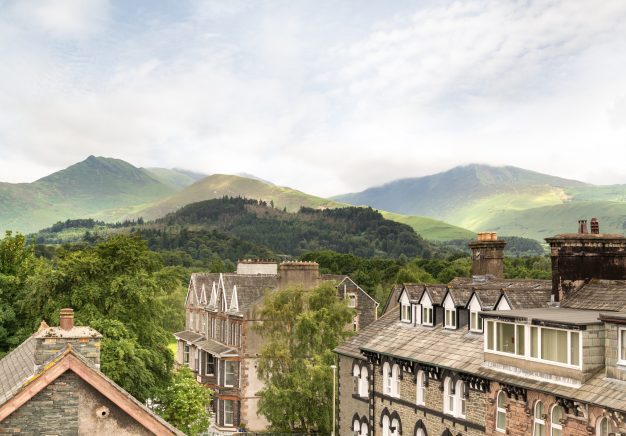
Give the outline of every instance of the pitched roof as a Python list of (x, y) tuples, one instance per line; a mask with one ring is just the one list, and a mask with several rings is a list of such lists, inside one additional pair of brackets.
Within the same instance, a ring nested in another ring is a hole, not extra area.
[[(477, 298), (482, 310), (491, 310), (494, 308), (502, 293), (501, 289), (473, 289), (472, 295), (476, 295)], [(469, 300), (468, 298), (468, 304), (471, 299), (471, 295)]]
[(425, 285), (425, 291), (429, 296), (433, 305), (439, 305), (443, 304), (443, 300), (446, 294), (448, 289), (447, 285), (438, 284), (436, 285)]
[(24, 383), (34, 375), (35, 371), (35, 339), (31, 336), (16, 348), (0, 360), (0, 405), (2, 405), (16, 394)]
[(576, 290), (572, 291), (561, 301), (561, 306), (570, 308), (596, 310), (609, 311), (626, 311), (626, 280), (593, 280), (584, 284)]
[[(278, 289), (278, 275), (222, 273), (194, 273), (191, 275), (190, 288), (190, 292), (195, 291), (200, 295), (203, 284), (206, 290), (212, 289), (213, 283), (220, 284), (220, 274), (222, 277), (224, 288), (223, 290), (227, 303), (230, 304), (234, 287), (237, 289), (238, 313), (244, 313), (258, 300), (263, 297), (266, 290)], [(218, 299), (222, 298), (222, 289), (218, 289)]]
[(471, 289), (465, 288), (449, 288), (447, 292), (450, 295), (455, 306), (461, 306), (465, 307), (468, 304), (473, 292)]
[(398, 301), (401, 291), (403, 287), (402, 285), (394, 284), (391, 288), (387, 299), (384, 305), (382, 312), (384, 314), (391, 310), (398, 305)]
[(70, 370), (123, 410), (139, 423), (157, 435), (184, 434), (178, 430), (140, 402), (113, 381), (106, 376), (88, 360), (74, 350), (69, 343), (65, 349), (58, 352), (42, 365), (35, 365), (35, 334), (0, 361), (0, 380), (3, 384), (0, 396), (0, 422), (32, 398), (66, 371)]
[(236, 350), (211, 339), (205, 339), (203, 338), (194, 342), (193, 342), (195, 346), (214, 355), (218, 357), (231, 357), (239, 355)]
[(424, 291), (425, 286), (422, 284), (408, 283), (404, 283), (398, 295), (398, 300), (403, 290), (406, 292), (410, 300), (417, 302), (419, 301)]
[(535, 288), (507, 288), (503, 292), (496, 305), (498, 304), (501, 298), (506, 298), (512, 310), (520, 309), (547, 308), (551, 300), (551, 289)]
[(196, 341), (200, 340), (204, 337), (202, 335), (194, 332), (192, 331), (187, 330), (179, 332), (173, 334), (176, 338), (184, 341), (192, 343)]
[(389, 324), (395, 322), (399, 316), (399, 306), (396, 306), (385, 313), (379, 318), (371, 323), (366, 327), (362, 329), (356, 334), (352, 336), (336, 347), (333, 351), (339, 354), (365, 360), (359, 349), (360, 344), (377, 334), (375, 333)]

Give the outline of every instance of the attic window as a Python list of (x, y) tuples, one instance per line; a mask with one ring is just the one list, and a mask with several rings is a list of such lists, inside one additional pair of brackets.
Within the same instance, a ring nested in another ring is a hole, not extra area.
[(348, 307), (353, 308), (357, 307), (356, 306), (356, 294), (352, 293), (349, 293), (348, 295), (347, 293)]
[(401, 307), (401, 321), (410, 323), (411, 321), (411, 306), (409, 305), (402, 304)]
[(423, 325), (432, 326), (433, 324), (433, 308), (424, 306), (422, 309), (422, 321)]
[(445, 328), (452, 329), (456, 329), (456, 309), (446, 309), (445, 312)]
[(471, 312), (470, 313), (470, 330), (476, 332), (482, 332), (483, 330), (483, 320), (480, 316), (478, 312), (473, 311)]

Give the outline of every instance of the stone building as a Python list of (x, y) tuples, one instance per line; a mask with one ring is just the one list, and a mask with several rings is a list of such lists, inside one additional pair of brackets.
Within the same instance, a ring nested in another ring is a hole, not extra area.
[(306, 289), (311, 289), (323, 282), (331, 282), (336, 285), (339, 298), (345, 299), (348, 306), (356, 309), (352, 324), (348, 328), (358, 330), (376, 321), (378, 304), (347, 276), (328, 275), (320, 274), (319, 265), (314, 262), (285, 262), (278, 264), (272, 261), (246, 260), (238, 262), (236, 273), (192, 273), (185, 303), (186, 311), (186, 330), (175, 334), (178, 343), (177, 354), (177, 364), (188, 365), (196, 374), (197, 380), (215, 391), (213, 406), (216, 427), (222, 431), (234, 431), (242, 427), (252, 431), (263, 431), (268, 424), (264, 417), (257, 414), (258, 397), (257, 393), (264, 385), (257, 375), (256, 367), (264, 341), (253, 328), (259, 321), (257, 314), (265, 293), (291, 286), (301, 286)]
[(0, 433), (33, 435), (46, 434), (65, 434), (166, 435), (183, 434), (159, 417), (99, 371), (101, 334), (88, 327), (73, 326), (73, 310), (61, 309), (61, 327), (49, 327), (43, 323), (38, 331), (0, 361)]
[[(549, 238), (553, 269), (559, 280), (511, 280), (482, 275), (455, 279), (446, 285), (404, 284), (396, 293), (397, 305), (388, 304), (389, 309), (379, 319), (337, 348), (339, 367), (339, 403), (338, 426), (340, 435), (532, 435), (541, 436), (626, 434), (626, 281), (622, 280), (626, 238), (620, 235), (601, 235), (596, 220), (589, 234), (581, 222), (579, 232)], [(473, 266), (479, 272), (501, 270), (493, 261), (499, 256), (481, 257)], [(481, 242), (480, 250), (500, 248), (502, 242), (491, 236)], [(599, 257), (609, 264), (596, 269)], [(498, 246), (489, 248), (488, 243), (497, 241)]]

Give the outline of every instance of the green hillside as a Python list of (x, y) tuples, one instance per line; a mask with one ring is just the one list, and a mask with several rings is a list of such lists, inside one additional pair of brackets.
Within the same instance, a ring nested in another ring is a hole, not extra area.
[(182, 189), (207, 176), (203, 174), (176, 168), (172, 169), (162, 168), (143, 168), (157, 180), (178, 190)]
[(383, 216), (387, 219), (409, 225), (419, 234), (425, 239), (430, 240), (444, 241), (461, 239), (465, 240), (473, 238), (476, 234), (466, 229), (451, 225), (442, 221), (435, 220), (430, 218), (397, 214), (384, 211), (380, 211)]
[(83, 217), (100, 217), (108, 219), (116, 218), (115, 213), (102, 211), (118, 209), (127, 213), (139, 204), (146, 204), (173, 194), (176, 190), (153, 177), (150, 173), (117, 159), (90, 156), (86, 160), (31, 183), (14, 184), (0, 183), (0, 231), (5, 229), (26, 232), (31, 232), (50, 225), (60, 220)]

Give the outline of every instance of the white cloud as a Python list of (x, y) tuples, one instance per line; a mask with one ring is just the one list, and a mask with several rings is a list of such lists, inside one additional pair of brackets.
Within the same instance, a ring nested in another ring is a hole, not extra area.
[(543, 2), (467, 1), (425, 3), (417, 9), (396, 2), (396, 10), (360, 3), (346, 6), (321, 1), (314, 6), (290, 2), (180, 2), (175, 9), (141, 9), (121, 3), (74, 1), (59, 2), (13, 2), (0, 7), (0, 49), (3, 60), (0, 68), (0, 180), (28, 181), (93, 154), (118, 157), (139, 165), (182, 167), (205, 172), (249, 173), (313, 193), (331, 195), (403, 177), (422, 175), (469, 162), (516, 165), (573, 178), (588, 178), (598, 182), (626, 182), (620, 164), (626, 157), (626, 109), (626, 27), (626, 3), (619, 1), (590, 2), (573, 0)]

